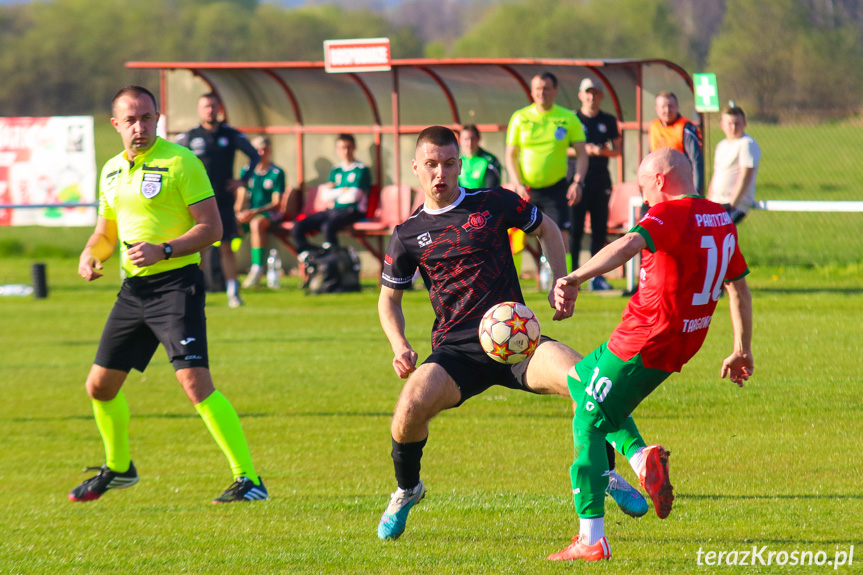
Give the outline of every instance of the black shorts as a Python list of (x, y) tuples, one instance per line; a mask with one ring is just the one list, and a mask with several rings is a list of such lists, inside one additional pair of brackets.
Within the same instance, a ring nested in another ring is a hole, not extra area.
[[(512, 365), (500, 363), (490, 358), (483, 350), (481, 344), (478, 341), (454, 344), (442, 344), (422, 363), (433, 363), (441, 366), (455, 382), (461, 393), (461, 397), (456, 407), (472, 397), (478, 395), (494, 385), (498, 385), (513, 389), (536, 393), (526, 386), (525, 376), (531, 357), (521, 362)], [(540, 344), (555, 340), (541, 335)]]
[(208, 367), (205, 309), (205, 289), (203, 273), (196, 264), (150, 276), (126, 278), (104, 328), (94, 363), (104, 368), (118, 370), (128, 373), (133, 368), (143, 372), (161, 342), (175, 370), (192, 367)]
[(729, 204), (721, 204), (721, 205), (731, 217), (732, 221), (735, 225), (739, 224), (747, 215), (744, 211), (738, 209)]
[(218, 209), (223, 228), (223, 232), (221, 242), (229, 241), (239, 236), (236, 215), (234, 208), (235, 203), (233, 194), (224, 193), (216, 196)]
[(543, 213), (554, 221), (562, 231), (569, 230), (571, 226), (570, 213), (567, 198), (568, 185), (565, 178), (550, 186), (542, 188), (530, 188), (530, 202), (542, 211)]

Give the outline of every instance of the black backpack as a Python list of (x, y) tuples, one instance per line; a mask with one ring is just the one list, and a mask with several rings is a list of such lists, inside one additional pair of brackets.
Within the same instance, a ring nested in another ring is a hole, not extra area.
[(321, 250), (310, 253), (305, 261), (306, 280), (303, 286), (307, 293), (314, 294), (357, 292), (361, 290), (360, 277), (360, 260), (355, 250), (350, 247), (338, 247), (325, 250)]

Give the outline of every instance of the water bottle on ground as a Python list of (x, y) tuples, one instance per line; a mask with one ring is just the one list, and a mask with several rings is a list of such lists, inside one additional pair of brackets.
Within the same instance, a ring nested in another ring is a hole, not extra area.
[(7, 284), (5, 285), (0, 285), (0, 296), (28, 296), (34, 293), (33, 287), (25, 284)]
[(270, 250), (267, 260), (267, 286), (271, 289), (279, 289), (282, 272), (282, 262), (277, 249), (274, 248)]
[(544, 255), (540, 256), (539, 273), (539, 281), (540, 289), (544, 291), (549, 291), (552, 286), (552, 271), (549, 263)]

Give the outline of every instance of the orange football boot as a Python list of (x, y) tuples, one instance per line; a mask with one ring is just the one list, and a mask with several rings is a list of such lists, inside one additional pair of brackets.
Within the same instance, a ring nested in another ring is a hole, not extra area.
[(572, 543), (567, 547), (561, 551), (548, 556), (546, 560), (557, 561), (564, 561), (580, 559), (587, 561), (595, 561), (611, 558), (611, 553), (609, 544), (606, 538), (602, 537), (597, 543), (589, 546), (580, 541), (580, 536), (572, 538)]
[(669, 481), (668, 460), (670, 453), (660, 445), (653, 445), (645, 448), (644, 452), (645, 458), (645, 467), (643, 472), (639, 477), (640, 486), (647, 492), (653, 502), (657, 516), (661, 519), (667, 518), (671, 511), (674, 498), (673, 493), (673, 487)]

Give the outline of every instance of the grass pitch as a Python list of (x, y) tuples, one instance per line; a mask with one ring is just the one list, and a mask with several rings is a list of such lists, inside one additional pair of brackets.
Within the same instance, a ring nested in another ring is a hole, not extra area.
[[(543, 558), (565, 546), (578, 531), (567, 471), (572, 459), (570, 408), (566, 401), (495, 388), (434, 420), (422, 467), (429, 496), (411, 512), (406, 533), (396, 542), (378, 541), (375, 526), (395, 485), (390, 458), (389, 419), (402, 383), (392, 372), (390, 348), (378, 324), (374, 281), (360, 294), (306, 297), (290, 278), (281, 292), (247, 291), (245, 308), (229, 310), (223, 293), (209, 296), (208, 311), (213, 376), (217, 385), (239, 410), (255, 462), (272, 495), (270, 502), (215, 507), (208, 502), (231, 483), (227, 464), (177, 383), (161, 348), (144, 374), (132, 373), (125, 388), (132, 415), (130, 448), (142, 479), (138, 485), (86, 504), (67, 502), (67, 492), (85, 478), (82, 467), (102, 464), (104, 455), (83, 384), (119, 283), (116, 259), (110, 261), (104, 278), (89, 285), (75, 275), (76, 257), (89, 230), (27, 231), (54, 237), (55, 252), (16, 231), (2, 230), (0, 245), (12, 250), (0, 260), (0, 283), (27, 283), (35, 253), (48, 264), (49, 299), (0, 298), (0, 395), (0, 434), (5, 440), (0, 466), (0, 574), (106, 573), (370, 573), (655, 573), (741, 572), (741, 566), (699, 567), (698, 553), (766, 548), (774, 552), (823, 551), (829, 559), (855, 545), (855, 562), (837, 572), (860, 572), (863, 559), (863, 481), (860, 474), (859, 437), (863, 428), (860, 370), (863, 294), (859, 265), (823, 268), (759, 266), (750, 275), (755, 301), (755, 376), (743, 390), (718, 377), (720, 363), (731, 347), (727, 300), (722, 299), (704, 349), (641, 405), (634, 415), (647, 442), (663, 443), (671, 452), (671, 475), (677, 496), (671, 517), (660, 522), (653, 512), (638, 520), (624, 516), (609, 499), (605, 524), (614, 558), (602, 564), (551, 564)], [(602, 343), (619, 320), (626, 299), (585, 294), (573, 319), (553, 325), (542, 293), (525, 293), (547, 333), (586, 353)], [(409, 338), (422, 357), (426, 354), (433, 314), (423, 290), (404, 295)], [(833, 571), (830, 565), (780, 569), (774, 564), (742, 568), (753, 573)], [(635, 482), (626, 462), (618, 456), (620, 473)]]

